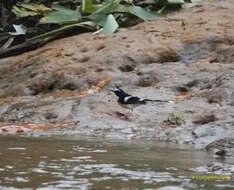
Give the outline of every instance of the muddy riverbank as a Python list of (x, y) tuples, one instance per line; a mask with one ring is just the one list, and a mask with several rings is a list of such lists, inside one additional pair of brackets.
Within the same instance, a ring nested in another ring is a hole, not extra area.
[[(191, 144), (198, 148), (204, 148), (209, 145), (208, 149), (217, 154), (233, 156), (234, 120), (233, 108), (234, 104), (234, 53), (234, 31), (233, 12), (234, 6), (231, 0), (225, 1), (204, 1), (198, 6), (170, 14), (167, 18), (163, 18), (140, 24), (109, 36), (100, 36), (88, 33), (55, 41), (39, 49), (21, 55), (0, 60), (0, 95), (1, 99), (0, 108), (0, 130), (2, 134), (15, 133), (24, 133), (30, 135), (70, 135), (77, 136), (84, 135), (120, 139), (134, 139), (138, 138), (155, 139), (185, 144)], [(174, 100), (175, 104), (151, 103), (136, 108), (129, 118), (124, 117), (128, 110), (122, 108), (117, 104), (115, 96), (108, 89), (116, 84), (131, 94), (152, 99)], [(224, 142), (217, 147), (215, 142)]]

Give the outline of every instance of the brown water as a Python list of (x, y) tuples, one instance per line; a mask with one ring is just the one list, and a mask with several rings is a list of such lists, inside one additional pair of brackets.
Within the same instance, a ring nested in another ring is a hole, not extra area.
[[(138, 140), (130, 142), (111, 141), (96, 139), (85, 139), (75, 140), (63, 138), (32, 138), (1, 136), (0, 139), (0, 190), (28, 189), (47, 190), (54, 190), (67, 189), (71, 190), (79, 189), (83, 190), (90, 189), (122, 189), (126, 190), (135, 189), (145, 189), (149, 190), (167, 186), (180, 187), (187, 189), (234, 189), (234, 183), (233, 179), (224, 182), (220, 181), (202, 181), (192, 180), (192, 176), (203, 175), (190, 170), (190, 168), (198, 167), (216, 160), (213, 156), (203, 151), (194, 150), (187, 146), (182, 146), (154, 141), (146, 141)], [(225, 162), (232, 162), (230, 159)]]

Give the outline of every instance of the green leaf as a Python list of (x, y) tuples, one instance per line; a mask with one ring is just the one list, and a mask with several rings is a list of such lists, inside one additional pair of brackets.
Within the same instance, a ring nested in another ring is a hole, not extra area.
[(184, 4), (184, 0), (167, 0), (168, 2), (168, 4)]
[(144, 4), (156, 4), (160, 2), (160, 0), (146, 0), (141, 2)]
[(100, 33), (100, 34), (107, 35), (111, 34), (115, 32), (119, 26), (114, 17), (112, 14), (111, 14), (107, 16), (106, 21), (102, 30)]
[(87, 17), (87, 18), (92, 21), (103, 27), (104, 27), (106, 20), (108, 15), (102, 14), (92, 14)]
[(82, 14), (85, 14), (92, 13), (97, 9), (93, 3), (93, 1), (91, 0), (82, 0), (80, 10)]
[(62, 24), (73, 23), (79, 21), (81, 18), (81, 14), (77, 11), (65, 8), (65, 7), (59, 5), (56, 5), (52, 6), (52, 11), (46, 14), (45, 15), (44, 17), (40, 19), (40, 23), (53, 23)]
[(35, 36), (27, 40), (29, 42), (38, 40), (43, 39), (45, 41), (49, 41), (57, 38), (57, 36), (63, 34), (63, 33), (73, 29), (77, 27), (80, 27), (85, 28), (91, 30), (92, 30), (96, 29), (96, 25), (95, 23), (90, 21), (85, 21), (87, 22), (83, 22), (72, 24), (66, 25), (54, 30), (41, 34), (37, 36)]
[(156, 18), (161, 17), (161, 16), (162, 15), (157, 12), (152, 11), (148, 10), (145, 9), (138, 6), (127, 6), (125, 7), (128, 12), (135, 15), (136, 16), (140, 18), (145, 21)]
[(119, 8), (121, 0), (111, 0), (113, 1), (108, 1), (102, 5), (94, 12), (92, 13), (95, 14), (107, 14), (117, 12)]
[(160, 17), (162, 16), (158, 13), (153, 11), (147, 10), (138, 6), (134, 6), (126, 5), (119, 4), (120, 0), (116, 0), (118, 1), (113, 1), (108, 3), (104, 6), (93, 13), (92, 15), (98, 14), (102, 13), (100, 14), (120, 13), (129, 13), (133, 14), (138, 17), (145, 21), (151, 19)]

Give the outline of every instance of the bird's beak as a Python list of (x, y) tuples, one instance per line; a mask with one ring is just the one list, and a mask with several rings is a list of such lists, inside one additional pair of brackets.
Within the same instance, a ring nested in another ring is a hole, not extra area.
[(113, 92), (119, 91), (120, 89), (118, 85), (114, 85), (116, 86), (109, 89), (109, 90)]
[(112, 88), (108, 90), (111, 90), (109, 91), (115, 92), (116, 89)]

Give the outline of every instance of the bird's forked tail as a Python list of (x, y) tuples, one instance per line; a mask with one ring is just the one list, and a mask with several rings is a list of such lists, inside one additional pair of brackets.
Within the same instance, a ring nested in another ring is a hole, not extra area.
[(144, 101), (148, 102), (146, 101), (151, 102), (155, 102), (168, 103), (175, 103), (173, 101), (169, 100), (170, 101), (166, 100), (154, 100), (148, 99), (144, 99)]

